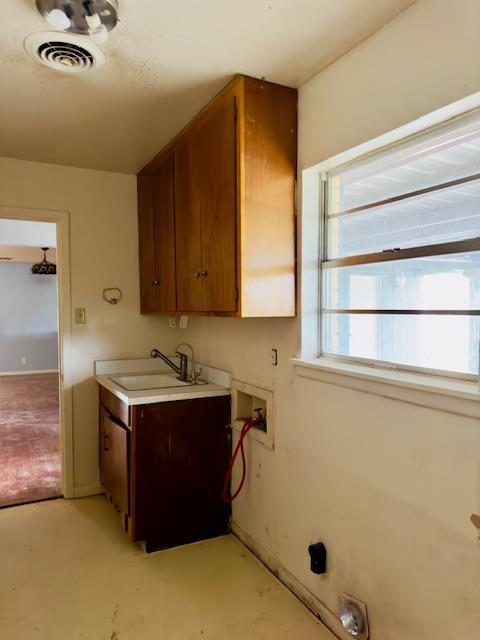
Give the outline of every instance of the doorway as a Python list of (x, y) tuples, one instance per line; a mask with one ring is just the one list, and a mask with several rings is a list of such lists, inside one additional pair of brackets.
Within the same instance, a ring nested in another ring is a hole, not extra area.
[(73, 498), (71, 416), (71, 376), (65, 364), (70, 333), (69, 308), (68, 214), (0, 209), (0, 508), (64, 496)]

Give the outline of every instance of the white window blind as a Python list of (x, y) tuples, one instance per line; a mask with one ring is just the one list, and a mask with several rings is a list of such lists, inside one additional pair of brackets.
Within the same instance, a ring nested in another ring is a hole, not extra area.
[(424, 369), (467, 377), (479, 373), (480, 293), (480, 113), (476, 111), (329, 172), (323, 185), (323, 233), (321, 342), (323, 354), (405, 368)]

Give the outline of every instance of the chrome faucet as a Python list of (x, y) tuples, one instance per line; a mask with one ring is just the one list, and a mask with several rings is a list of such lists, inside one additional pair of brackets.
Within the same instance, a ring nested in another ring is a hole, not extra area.
[(153, 348), (150, 353), (150, 357), (155, 358), (159, 358), (165, 362), (169, 366), (178, 374), (177, 377), (180, 381), (187, 382), (188, 380), (188, 358), (186, 354), (177, 351), (176, 353), (180, 358), (180, 366), (178, 366), (174, 363), (165, 355), (157, 349)]

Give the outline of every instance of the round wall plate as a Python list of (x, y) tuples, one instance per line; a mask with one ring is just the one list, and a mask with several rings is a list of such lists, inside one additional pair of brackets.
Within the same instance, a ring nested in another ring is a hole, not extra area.
[(343, 627), (347, 634), (360, 640), (368, 640), (369, 636), (369, 625), (366, 604), (347, 594), (340, 595), (340, 613), (339, 617)]

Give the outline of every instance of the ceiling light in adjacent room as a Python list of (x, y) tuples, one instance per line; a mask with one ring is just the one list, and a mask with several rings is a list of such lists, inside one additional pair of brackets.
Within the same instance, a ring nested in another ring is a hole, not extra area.
[(56, 268), (56, 264), (48, 261), (46, 257), (46, 254), (49, 249), (48, 247), (42, 247), (43, 255), (42, 261), (31, 266), (31, 274), (46, 275), (56, 275), (57, 271)]

